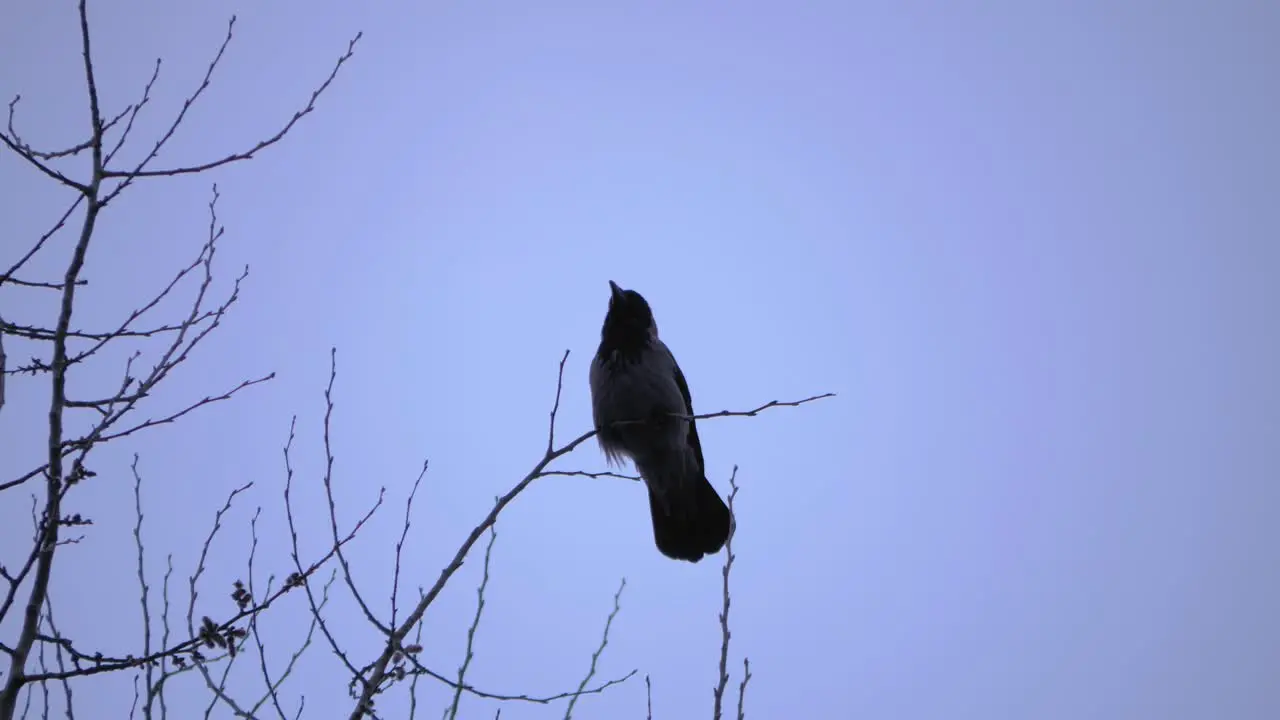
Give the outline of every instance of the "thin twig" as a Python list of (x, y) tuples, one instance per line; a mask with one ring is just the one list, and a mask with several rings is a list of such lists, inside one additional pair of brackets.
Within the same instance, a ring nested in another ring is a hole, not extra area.
[[(44, 247), (49, 239), (64, 227), (67, 221), (75, 210), (85, 201), (85, 194), (77, 193), (76, 197), (52, 227), (43, 234), (4, 274), (0, 275), (0, 286), (7, 282), (12, 282), (14, 274), (20, 271), (22, 267)], [(84, 284), (84, 281), (77, 279), (77, 284)], [(65, 285), (60, 283), (60, 289), (65, 290)]]
[[(267, 668), (265, 653), (265, 649), (256, 631), (258, 616), (254, 616), (252, 622), (255, 628), (253, 634), (258, 646), (264, 678), (268, 685), (268, 693), (261, 698), (251, 709), (251, 713), (256, 713), (266, 702), (269, 696), (273, 703), (278, 703), (278, 690), (290, 676), (300, 658), (311, 645), (318, 625), (315, 615), (311, 619), (308, 630), (303, 642), (292, 654), (289, 661), (279, 677), (272, 681)], [(329, 601), (331, 588), (337, 578), (337, 573), (335, 569), (322, 587), (322, 597), (318, 607), (322, 611)], [(298, 716), (305, 705), (305, 694), (299, 700)], [(276, 704), (282, 718), (284, 717), (282, 709)]]
[(105, 156), (104, 164), (109, 164), (126, 143), (133, 130), (134, 124), (141, 111), (150, 103), (151, 91), (157, 81), (162, 63), (161, 59), (157, 58), (151, 76), (144, 86), (143, 92), (139, 101), (127, 107), (116, 119), (118, 119), (127, 113), (129, 117), (114, 146)]
[(230, 511), (237, 496), (253, 487), (252, 481), (231, 490), (223, 505), (215, 514), (213, 524), (202, 546), (195, 571), (189, 578), (189, 588), (190, 592), (187, 616), (188, 629), (192, 636), (196, 636), (195, 621), (195, 607), (199, 596), (198, 585), (200, 579), (205, 571), (208, 555), (214, 541), (222, 527), (223, 518)]
[[(169, 648), (172, 631), (170, 620), (171, 615), (170, 588), (170, 584), (174, 570), (173, 555), (169, 553), (166, 558), (166, 570), (162, 583), (162, 626), (161, 645)], [(162, 688), (158, 687), (149, 691), (146, 707), (146, 715), (150, 719), (152, 706), (157, 694), (159, 697), (162, 718), (167, 718), (167, 700), (163, 694)], [(171, 673), (167, 668), (169, 657), (162, 657), (159, 662), (162, 673), (161, 682)]]
[(0, 140), (12, 151), (48, 177), (81, 193), (86, 194), (90, 193), (88, 187), (67, 177), (51, 167), (39, 158), (37, 154), (25, 148), (5, 133), (0, 133)]
[[(73, 692), (69, 680), (65, 678), (59, 681), (63, 689), (66, 715), (68, 720), (75, 720)], [(51, 635), (55, 638), (62, 638), (61, 634), (58, 629), (55, 621), (51, 597), (46, 596), (46, 617)], [(60, 671), (66, 671), (66, 664), (64, 658), (64, 649), (60, 643), (55, 648), (55, 658)]]
[(130, 707), (129, 720), (133, 720), (136, 714), (141, 697), (140, 690), (138, 684), (139, 677), (134, 674), (133, 681), (133, 699)]
[(391, 615), (390, 626), (396, 627), (398, 615), (398, 600), (402, 561), (402, 555), (406, 542), (411, 523), (413, 503), (422, 480), (427, 472), (429, 464), (425, 459), (422, 468), (414, 483), (406, 500), (404, 521), (400, 537), (395, 546), (395, 559), (393, 577), (393, 586), (390, 600), (391, 608)]
[(580, 691), (568, 691), (546, 696), (536, 696), (524, 694), (501, 694), (481, 690), (468, 684), (459, 685), (451, 679), (424, 666), (412, 655), (404, 654), (412, 668), (407, 674), (427, 676), (452, 688), (460, 687), (465, 692), (480, 698), (506, 702), (515, 701), (544, 705), (578, 696), (599, 694), (612, 687), (626, 682), (639, 671), (633, 670), (622, 676), (615, 678), (588, 689)]
[(473, 652), (475, 635), (482, 616), (485, 605), (485, 593), (490, 577), (489, 573), (492, 549), (496, 540), (496, 528), (490, 527), (490, 540), (486, 546), (483, 564), (482, 578), (477, 590), (477, 605), (473, 620), (467, 632), (465, 652), (464, 659), (458, 670), (457, 683), (451, 705), (446, 709), (444, 716), (449, 720), (456, 719), (466, 673), (474, 656)]
[[(288, 439), (283, 450), (286, 473), (284, 492), (284, 501), (291, 542), (291, 555), (297, 572), (285, 583), (286, 588), (296, 583), (301, 586), (307, 598), (311, 614), (333, 652), (343, 663), (353, 677), (359, 677), (359, 672), (354, 666), (330, 630), (322, 614), (322, 608), (309, 585), (305, 580), (307, 574), (304, 570), (299, 549), (299, 538), (292, 505), (292, 482), (294, 474), (291, 457), (291, 452), (296, 430), (296, 415), (291, 422)], [(381, 505), (384, 493), (380, 492), (377, 501), (346, 537), (350, 540)]]
[(613, 600), (613, 608), (606, 620), (600, 644), (592, 656), (589, 670), (579, 685), (577, 693), (572, 696), (568, 704), (565, 715), (565, 720), (571, 720), (572, 713), (577, 701), (596, 672), (599, 659), (607, 646), (609, 634), (612, 623), (620, 610), (620, 598), (626, 584), (625, 576), (621, 581)]
[(646, 695), (646, 720), (652, 720), (652, 704), (651, 681), (650, 677), (647, 673), (645, 677)]
[(0, 410), (2, 410), (5, 402), (5, 382), (7, 366), (7, 357), (5, 353), (3, 341), (5, 333), (3, 317), (0, 317)]
[[(422, 675), (419, 673), (414, 673), (409, 686), (409, 701), (410, 705), (409, 710), (408, 720), (415, 720), (418, 703), (417, 692), (418, 683)], [(419, 623), (416, 630), (414, 643), (414, 647), (421, 647), (421, 642), (423, 627), (424, 623)]]
[[(714, 691), (714, 699), (713, 720), (720, 720), (722, 716), (722, 700), (729, 678), (727, 665), (731, 633), (729, 626), (729, 617), (731, 600), (730, 587), (730, 575), (735, 556), (732, 549), (732, 540), (737, 528), (733, 528), (726, 540), (725, 547), (726, 557), (722, 572), (723, 580), (723, 605), (719, 617), (722, 633), (722, 641), (719, 662), (719, 681)], [(735, 465), (731, 474), (730, 483), (731, 490), (728, 496), (728, 504), (730, 515), (734, 518), (734, 502), (739, 489), (736, 480), (737, 466)]]
[[(255, 616), (249, 620), (248, 634), (252, 639), (258, 654), (260, 668), (266, 689), (263, 698), (247, 711), (253, 716), (265, 702), (270, 701), (280, 720), (288, 720), (280, 703), (277, 683), (273, 681), (266, 655), (266, 650), (259, 631), (259, 616)], [(261, 512), (260, 506), (251, 521), (251, 550), (248, 562), (247, 585), (242, 587), (238, 581), (232, 598), (241, 606), (251, 602), (257, 592), (255, 568), (256, 550), (258, 542), (257, 522)], [(269, 594), (272, 581), (269, 577), (266, 590)]]
[[(144, 546), (142, 538), (143, 513), (141, 495), (142, 480), (138, 468), (139, 457), (135, 452), (131, 468), (134, 478), (134, 488), (136, 521), (134, 529), (134, 535), (137, 554), (137, 573), (139, 581), (143, 628), (143, 653), (148, 656), (152, 651), (152, 619), (149, 607), (149, 586), (146, 579)], [(154, 689), (154, 667), (148, 663), (144, 668), (145, 689), (149, 697)]]
[(573, 471), (545, 471), (542, 476), (584, 477), (596, 479), (603, 478), (608, 478), (634, 481), (638, 482), (641, 481), (641, 477), (605, 471), (601, 472)]
[[(323, 486), (327, 497), (333, 542), (337, 543), (339, 535), (336, 507), (332, 487), (334, 459), (331, 444), (331, 422), (334, 405), (333, 400), (333, 390), (336, 378), (336, 348), (331, 348), (331, 369), (328, 384), (324, 392), (325, 408), (323, 423), (323, 441), (326, 463), (323, 478)], [(339, 549), (337, 556), (344, 579), (352, 595), (370, 623), (382, 633), (389, 636), (392, 630), (380, 622), (374, 614), (356, 586), (349, 564), (344, 553)], [(385, 492), (385, 486), (380, 492)]]
[[(307, 626), (307, 636), (302, 639), (302, 643), (289, 658), (289, 662), (280, 673), (280, 677), (269, 683), (270, 694), (278, 694), (280, 688), (293, 672), (302, 656), (311, 646), (311, 642), (315, 637), (317, 623), (315, 616), (311, 616), (311, 624)], [(333, 570), (320, 592), (320, 611), (329, 603), (329, 592), (338, 576), (338, 570)], [(266, 671), (266, 661), (265, 650), (260, 643), (259, 650), (265, 655), (261, 655), (262, 663), (262, 675), (266, 678), (271, 678)], [(307, 696), (301, 696), (298, 700), (297, 716), (302, 715), (302, 708), (306, 706)], [(257, 712), (266, 702), (266, 695), (252, 707), (252, 712)], [(257, 615), (252, 621), (257, 624)]]

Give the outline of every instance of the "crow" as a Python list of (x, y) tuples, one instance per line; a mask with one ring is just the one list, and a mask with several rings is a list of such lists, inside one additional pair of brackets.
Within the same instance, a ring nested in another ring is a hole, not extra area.
[(647, 487), (656, 547), (667, 557), (696, 563), (705, 555), (716, 554), (727, 541), (733, 522), (729, 509), (707, 478), (688, 385), (672, 353), (658, 336), (658, 330), (649, 304), (636, 290), (624, 290), (610, 280), (611, 297), (601, 332), (601, 341), (589, 371), (593, 418), (599, 444), (610, 466), (631, 460)]

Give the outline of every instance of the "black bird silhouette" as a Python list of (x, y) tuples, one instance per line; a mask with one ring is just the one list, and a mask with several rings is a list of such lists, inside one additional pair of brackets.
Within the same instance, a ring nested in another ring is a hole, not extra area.
[(722, 549), (732, 529), (730, 510), (707, 479), (688, 384), (672, 353), (660, 339), (650, 306), (636, 290), (624, 290), (610, 280), (612, 295), (602, 329), (601, 341), (590, 369), (593, 418), (600, 446), (611, 466), (629, 458), (647, 486), (655, 541), (659, 551), (670, 558), (695, 562)]

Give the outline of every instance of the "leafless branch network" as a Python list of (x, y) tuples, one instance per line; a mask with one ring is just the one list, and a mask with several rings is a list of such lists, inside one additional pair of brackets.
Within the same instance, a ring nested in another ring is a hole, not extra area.
[(496, 528), (491, 527), (489, 541), (486, 546), (482, 571), (482, 578), (477, 590), (477, 600), (476, 611), (472, 622), (467, 631), (466, 646), (463, 660), (458, 670), (457, 681), (450, 706), (445, 709), (445, 717), (451, 720), (456, 719), (460, 701), (463, 693), (466, 672), (474, 656), (474, 643), (476, 632), (480, 623), (485, 605), (485, 594), (490, 578), (490, 569), (492, 550), (497, 537)]
[[(609, 473), (590, 473), (583, 471), (566, 471), (550, 469), (552, 463), (562, 458), (596, 435), (594, 430), (587, 431), (559, 447), (555, 444), (556, 424), (563, 392), (564, 370), (570, 354), (567, 349), (559, 362), (556, 391), (549, 416), (548, 443), (546, 450), (530, 471), (506, 493), (498, 497), (490, 511), (471, 531), (430, 589), (423, 593), (414, 609), (398, 624), (394, 624), (383, 651), (372, 663), (355, 672), (351, 685), (354, 692), (358, 692), (357, 703), (350, 716), (351, 720), (374, 714), (374, 699), (396, 680), (403, 678), (405, 671), (400, 669), (407, 658), (415, 654), (407, 652), (404, 646), (404, 638), (419, 623), (428, 608), (460, 568), (479, 538), (493, 527), (502, 512), (537, 479), (550, 476), (573, 476), (635, 478)], [(829, 393), (794, 401), (772, 401), (747, 411), (722, 411), (696, 417), (705, 418), (753, 416), (773, 407), (793, 407), (833, 396)], [(450, 682), (433, 672), (427, 674), (443, 682)], [(579, 692), (564, 695), (571, 698), (585, 693)], [(727, 557), (733, 557), (726, 546)], [(634, 671), (618, 682), (634, 675)]]
[[(42, 497), (37, 497), (36, 532), (31, 547), (5, 569), (0, 596), (0, 620), (15, 631), (12, 641), (1, 644), (10, 663), (0, 682), (0, 720), (30, 711), (34, 697), (43, 702), (42, 712), (51, 713), (49, 689), (60, 685), (65, 705), (60, 712), (73, 713), (71, 680), (115, 671), (138, 671), (134, 711), (150, 718), (156, 705), (165, 714), (163, 691), (178, 662), (206, 670), (205, 660), (194, 660), (202, 647), (234, 654), (244, 644), (245, 622), (250, 626), (291, 587), (267, 592), (261, 601), (241, 603), (231, 617), (219, 623), (205, 616), (195, 629), (196, 586), (205, 559), (191, 580), (190, 638), (172, 642), (169, 628), (169, 573), (164, 584), (164, 637), (157, 645), (145, 554), (141, 476), (134, 458), (135, 543), (143, 629), (137, 653), (109, 654), (84, 649), (60, 632), (54, 621), (49, 583), (61, 549), (81, 538), (65, 536), (65, 529), (93, 525), (93, 519), (63, 512), (68, 495), (98, 475), (90, 466), (95, 448), (183, 418), (273, 377), (268, 373), (170, 410), (135, 420), (136, 413), (153, 400), (174, 370), (186, 362), (228, 315), (249, 272), (246, 266), (220, 300), (215, 281), (218, 244), (224, 233), (217, 216), (217, 187), (209, 204), (209, 232), (195, 259), (143, 304), (103, 330), (81, 329), (73, 321), (81, 290), (86, 284), (88, 254), (110, 203), (140, 178), (193, 174), (248, 159), (279, 142), (308, 114), (351, 56), (361, 35), (357, 34), (299, 111), (266, 139), (214, 160), (158, 170), (151, 166), (208, 86), (233, 36), (235, 18), (199, 86), (188, 96), (162, 135), (135, 165), (116, 166), (117, 154), (127, 146), (141, 112), (150, 105), (161, 66), (159, 60), (139, 99), (108, 117), (99, 90), (87, 0), (78, 2), (79, 42), (89, 119), (87, 137), (56, 150), (40, 149), (18, 130), (19, 94), (11, 100), (0, 144), (36, 172), (72, 192), (65, 209), (46, 231), (0, 267), (0, 292), (57, 294), (56, 311), (50, 319), (15, 317), (25, 308), (38, 308), (42, 304), (16, 302), (0, 321), (0, 408), (16, 382), (27, 377), (48, 382), (50, 400), (43, 462), (20, 475), (0, 482), (0, 493), (39, 479)], [(107, 347), (134, 343), (118, 385), (76, 398), (68, 393), (69, 377)], [(58, 251), (58, 240), (78, 216), (79, 229), (67, 248), (61, 279), (33, 277), (26, 270), (34, 258)], [(172, 309), (181, 288), (193, 288), (194, 300), (170, 322), (153, 321), (150, 316)], [(88, 173), (76, 179), (63, 161), (88, 156)], [(310, 575), (336, 555), (344, 542), (335, 542), (327, 555), (303, 569)], [(10, 361), (26, 345), (35, 350), (29, 362)]]
[[(39, 303), (8, 303), (0, 320), (0, 410), (13, 412), (14, 383), (47, 382), (49, 400), (39, 458), (24, 460), (19, 474), (0, 481), (0, 492), (32, 487), (34, 531), (30, 547), (0, 563), (0, 622), (14, 634), (0, 640), (0, 653), (10, 662), (0, 681), (0, 720), (36, 712), (74, 717), (77, 681), (119, 672), (134, 680), (130, 717), (168, 717), (168, 689), (183, 675), (207, 689), (205, 716), (219, 710), (240, 717), (301, 717), (308, 697), (290, 698), (285, 687), (317, 635), (349, 677), (353, 720), (375, 715), (375, 702), (390, 689), (407, 680), (409, 716), (417, 711), (419, 681), (426, 678), (449, 694), (445, 717), (456, 718), (463, 696), (499, 702), (565, 703), (568, 720), (583, 696), (600, 694), (631, 679), (637, 671), (594, 684), (626, 583), (621, 581), (589, 668), (573, 690), (541, 695), (477, 689), (466, 678), (479, 652), (479, 629), (489, 595), (491, 563), (500, 515), (538, 479), (551, 476), (640, 481), (634, 474), (557, 468), (558, 463), (597, 434), (592, 429), (558, 445), (557, 428), (569, 351), (560, 360), (543, 455), (481, 517), (431, 583), (420, 585), (412, 603), (400, 596), (415, 498), (429, 467), (425, 462), (407, 494), (388, 598), (383, 584), (369, 589), (348, 547), (385, 503), (386, 487), (350, 518), (335, 489), (341, 479), (332, 444), (337, 359), (331, 351), (322, 436), (325, 463), (320, 483), (327, 503), (327, 527), (318, 545), (304, 553), (294, 465), (295, 416), (284, 446), (283, 509), (289, 532), (289, 558), (259, 557), (262, 507), (246, 514), (240, 507), (259, 479), (231, 488), (215, 513), (185, 586), (185, 614), (169, 550), (157, 599), (153, 589), (156, 568), (148, 564), (147, 495), (138, 453), (133, 454), (133, 545), (142, 628), (134, 646), (109, 650), (96, 638), (70, 637), (56, 621), (50, 585), (56, 559), (95, 519), (68, 511), (67, 497), (98, 477), (99, 448), (177, 422), (274, 378), (274, 372), (227, 383), (221, 389), (164, 410), (153, 407), (171, 378), (230, 316), (250, 275), (248, 265), (222, 282), (219, 250), (226, 231), (219, 220), (217, 184), (207, 205), (208, 229), (192, 259), (156, 285), (148, 300), (101, 327), (87, 327), (75, 318), (89, 280), (88, 253), (113, 201), (145, 179), (199, 174), (252, 159), (282, 141), (312, 112), (353, 54), (362, 34), (357, 32), (297, 111), (254, 143), (211, 157), (163, 167), (157, 161), (206, 94), (235, 35), (234, 15), (199, 81), (150, 144), (126, 162), (140, 117), (158, 104), (153, 95), (163, 65), (158, 59), (137, 97), (116, 112), (103, 112), (110, 99), (100, 97), (86, 0), (78, 1), (79, 41), (90, 122), (85, 138), (59, 144), (25, 137), (19, 132), (20, 94), (11, 100), (0, 144), (68, 196), (64, 211), (12, 259), (0, 264), (0, 290), (57, 303), (49, 317), (27, 316)], [(453, 677), (431, 670), (423, 660), (423, 619), (486, 532), (489, 536), (464, 655)], [(222, 577), (210, 556), (229, 526), (248, 522), (250, 544), (242, 576)], [(264, 635), (269, 612), (292, 601), (305, 608), (309, 621), (304, 637), (282, 650)], [(358, 623), (373, 640), (372, 659), (361, 665), (349, 637), (353, 624), (332, 622), (330, 599), (343, 588), (367, 623)], [(719, 720), (728, 677), (731, 535), (723, 571), (722, 644), (714, 709)], [(108, 363), (109, 349), (125, 359), (118, 380), (94, 391), (68, 381), (87, 366)], [(794, 407), (832, 396), (828, 393), (793, 401), (770, 401), (751, 410), (696, 414), (695, 418), (752, 417), (774, 407)], [(32, 262), (60, 253), (61, 277), (39, 277)], [(745, 658), (738, 717), (751, 673)], [(261, 568), (287, 561), (284, 579)], [(652, 682), (646, 674), (646, 712), (652, 718)], [(735, 466), (728, 503), (732, 510), (737, 490)], [(256, 662), (256, 672), (235, 674), (232, 669)], [(232, 603), (212, 592), (210, 583), (227, 591)], [(251, 677), (252, 692), (232, 679)]]
[(620, 602), (621, 596), (627, 582), (623, 577), (613, 599), (613, 608), (606, 620), (600, 644), (597, 649), (592, 655), (589, 670), (579, 685), (577, 692), (571, 697), (566, 709), (565, 720), (571, 720), (572, 713), (577, 702), (596, 673), (599, 660), (608, 644), (609, 632), (616, 617), (621, 609)]
[[(722, 638), (719, 662), (719, 681), (714, 689), (713, 720), (720, 720), (722, 716), (723, 697), (729, 680), (728, 661), (731, 634), (729, 622), (729, 616), (731, 603), (730, 578), (733, 563), (736, 557), (732, 547), (733, 536), (737, 528), (730, 531), (725, 547), (725, 561), (722, 571), (722, 607), (719, 617)], [(739, 487), (737, 483), (738, 468), (735, 464), (729, 481), (731, 490), (727, 498), (731, 516), (734, 515), (735, 502)], [(739, 718), (743, 717), (744, 710), (743, 706), (746, 684), (750, 676), (748, 660), (744, 656), (744, 676), (739, 690), (738, 713)], [(775, 403), (781, 405), (786, 403)]]

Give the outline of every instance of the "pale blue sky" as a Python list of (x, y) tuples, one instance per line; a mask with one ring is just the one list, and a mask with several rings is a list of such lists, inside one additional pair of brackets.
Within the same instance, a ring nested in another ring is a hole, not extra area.
[[(158, 55), (165, 64), (134, 158), (197, 82), (234, 11), (238, 33), (211, 89), (161, 160), (180, 165), (237, 150), (274, 131), (303, 102), (357, 29), (366, 37), (330, 92), (284, 143), (253, 161), (208, 176), (142, 183), (108, 210), (92, 250), (79, 321), (99, 328), (147, 295), (202, 242), (211, 181), (222, 190), (224, 282), (245, 262), (253, 268), (244, 296), (223, 329), (144, 412), (156, 414), (271, 369), (279, 379), (177, 426), (104, 449), (70, 510), (94, 516), (89, 541), (62, 554), (56, 582), (65, 632), (116, 654), (135, 650), (137, 593), (132, 567), (130, 454), (141, 453), (155, 580), (170, 549), (184, 584), (213, 511), (237, 482), (258, 483), (215, 556), (203, 597), (216, 615), (242, 567), (251, 508), (263, 505), (261, 567), (288, 574), (280, 447), (297, 412), (305, 545), (318, 548), (328, 525), (316, 477), (329, 346), (339, 347), (335, 448), (342, 517), (354, 519), (386, 484), (391, 503), (352, 552), (370, 592), (386, 587), (404, 497), (424, 457), (433, 466), (419, 496), (405, 583), (429, 585), (464, 535), (541, 454), (559, 354), (570, 347), (560, 432), (567, 438), (590, 426), (586, 373), (613, 280), (646, 294), (704, 413), (835, 390), (838, 399), (700, 427), (712, 481), (725, 493), (731, 466), (741, 465), (732, 666), (752, 657), (748, 715), (757, 718), (1274, 718), (1280, 716), (1280, 586), (1279, 475), (1280, 140), (1280, 4), (1240, 2), (688, 3), (168, 3), (116, 0), (92, 5), (100, 85), (110, 114), (134, 99)], [(642, 488), (621, 481), (543, 479), (504, 514), (471, 681), (491, 691), (540, 694), (572, 689), (584, 673), (620, 577), (629, 581), (600, 674), (651, 673), (656, 718), (708, 717), (719, 643), (720, 560), (676, 564), (655, 551)], [(87, 127), (73, 3), (17, 0), (0, 29), (0, 95), (23, 94), (17, 121), (30, 142), (52, 147), (80, 141)], [(3, 264), (55, 218), (66, 196), (7, 154), (0, 159)], [(428, 615), (426, 660), (448, 674), (459, 662), (479, 571), (478, 554)], [(0, 419), (4, 478), (36, 462), (47, 385), (17, 379)], [(318, 645), (290, 688), (321, 718), (346, 697), (341, 667)], [(643, 717), (644, 683), (641, 679), (579, 704), (579, 717)], [(0, 504), (4, 563), (28, 537), (29, 496), (11, 490)], [(360, 661), (373, 658), (373, 636), (347, 602), (338, 625)], [(127, 708), (133, 690), (128, 679), (87, 682), (82, 698)], [(30, 293), (0, 289), (5, 318), (39, 320), (48, 312)], [(117, 381), (119, 354), (74, 382), (87, 393)], [(604, 469), (594, 443), (566, 459), (563, 468)], [(557, 717), (563, 710), (511, 705), (502, 718)], [(490, 705), (466, 699), (463, 716), (492, 717)], [(286, 640), (301, 620), (276, 617)], [(51, 278), (64, 254), (37, 266)]]

